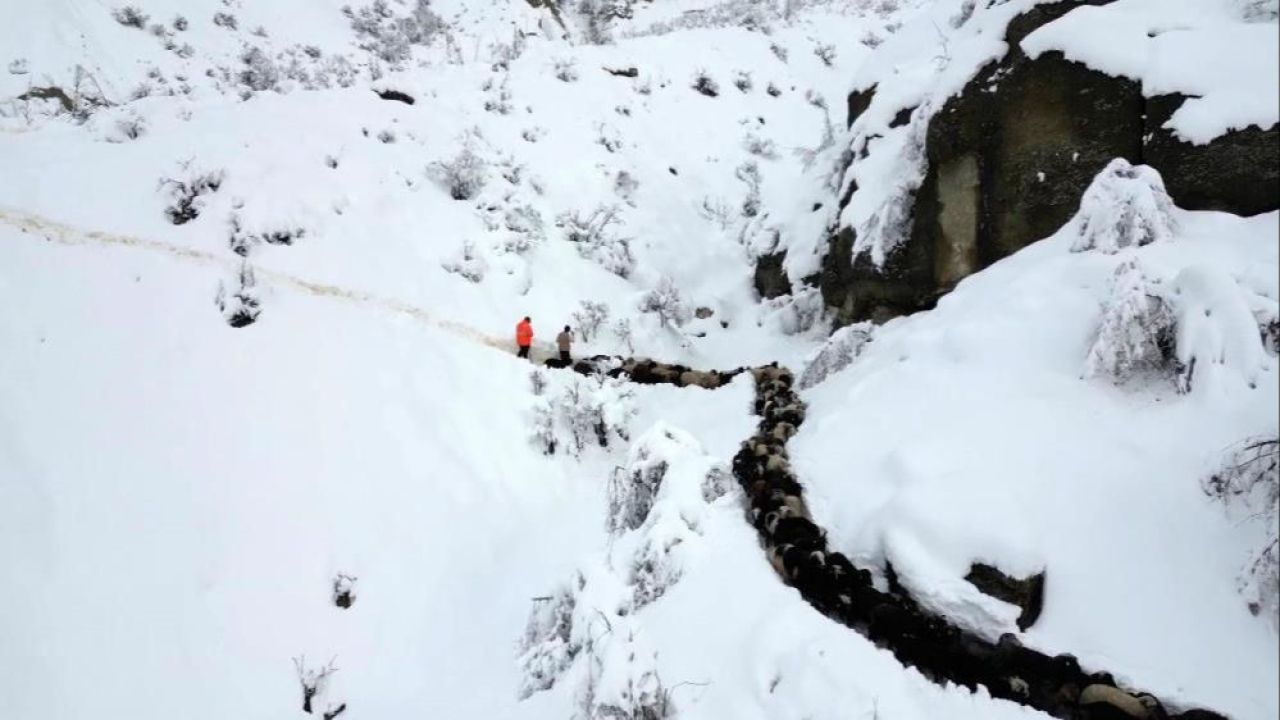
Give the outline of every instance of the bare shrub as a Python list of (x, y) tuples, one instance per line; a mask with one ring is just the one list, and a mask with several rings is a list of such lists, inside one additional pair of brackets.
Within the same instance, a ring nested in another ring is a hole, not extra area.
[(553, 72), (555, 77), (564, 82), (576, 82), (579, 78), (576, 62), (572, 59), (561, 59), (554, 61)]
[(606, 303), (583, 300), (580, 304), (580, 309), (573, 312), (571, 316), (574, 326), (580, 334), (584, 342), (590, 342), (597, 334), (602, 325), (607, 322), (610, 312)]
[(216, 12), (213, 17), (213, 21), (214, 25), (233, 31), (238, 30), (238, 22), (235, 16), (229, 13), (223, 12)]
[(557, 225), (566, 231), (566, 240), (576, 244), (580, 255), (599, 264), (607, 270), (624, 278), (629, 276), (635, 262), (630, 249), (630, 238), (622, 237), (617, 234), (616, 227), (622, 224), (618, 207), (613, 205), (600, 205), (585, 216), (577, 211), (562, 213), (557, 219)]
[(643, 295), (639, 304), (639, 311), (656, 314), (662, 327), (681, 326), (688, 322), (692, 315), (682, 295), (672, 279), (668, 276), (664, 276), (655, 287)]
[(1278, 532), (1278, 514), (1280, 510), (1280, 438), (1272, 436), (1247, 439), (1230, 451), (1224, 466), (1203, 482), (1206, 494), (1228, 506), (1241, 508), (1248, 513), (1247, 520), (1264, 524), (1266, 530), (1262, 542), (1251, 554), (1238, 579), (1238, 587), (1253, 614), (1266, 616), (1274, 623), (1280, 622), (1280, 536)]
[(836, 56), (836, 49), (834, 45), (830, 44), (818, 44), (813, 51), (815, 56), (827, 67), (833, 67)]
[(129, 5), (113, 10), (112, 15), (117, 22), (122, 25), (139, 29), (144, 29), (150, 17), (141, 11), (137, 6)]
[(473, 143), (469, 138), (463, 145), (458, 154), (451, 159), (434, 162), (429, 168), (448, 191), (451, 197), (456, 200), (468, 200), (474, 198), (486, 184), (488, 173), (488, 163), (474, 150)]
[(705, 96), (713, 98), (719, 96), (719, 87), (717, 82), (704, 70), (699, 70), (695, 75), (691, 85), (692, 89)]

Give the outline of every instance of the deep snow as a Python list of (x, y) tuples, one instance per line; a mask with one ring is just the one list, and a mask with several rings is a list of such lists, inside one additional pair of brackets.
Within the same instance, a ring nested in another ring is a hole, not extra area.
[[(0, 38), (0, 406), (0, 554), (10, 606), (0, 623), (0, 698), (12, 718), (304, 718), (292, 658), (339, 667), (317, 705), (349, 703), (343, 717), (567, 718), (579, 707), (588, 667), (581, 658), (562, 682), (521, 702), (518, 646), (534, 603), (582, 571), (600, 579), (587, 596), (608, 614), (623, 576), (612, 561), (655, 537), (682, 539), (670, 562), (680, 578), (618, 631), (600, 639), (603, 659), (645, 647), (682, 718), (1014, 718), (1035, 712), (930, 682), (811, 608), (773, 575), (741, 513), (738, 490), (704, 503), (692, 489), (705, 469), (727, 460), (754, 426), (746, 377), (723, 389), (636, 388), (628, 442), (546, 457), (531, 440), (530, 366), (508, 355), (514, 321), (530, 313), (542, 344), (588, 300), (608, 304), (610, 320), (576, 352), (627, 352), (722, 369), (776, 360), (800, 370), (825, 337), (814, 291), (759, 304), (750, 285), (753, 256), (786, 246), (793, 280), (816, 270), (823, 231), (836, 219), (832, 175), (844, 146), (844, 93), (888, 72), (902, 75), (903, 106), (944, 95), (1004, 45), (988, 33), (1029, 2), (996, 5), (953, 28), (960, 3), (711, 3), (683, 0), (638, 7), (605, 47), (566, 42), (548, 13), (524, 4), (435, 0), (450, 33), (376, 79), (336, 0), (247, 3), (148, 1), (152, 23), (187, 16), (185, 59), (147, 31), (121, 26), (102, 2), (57, 0), (15, 10)], [(1234, 578), (1264, 529), (1226, 514), (1198, 489), (1234, 441), (1277, 429), (1276, 359), (1227, 326), (1190, 322), (1204, 308), (1276, 312), (1277, 218), (1177, 212), (1174, 236), (1115, 254), (1072, 251), (1071, 228), (967, 280), (934, 311), (878, 327), (850, 365), (804, 391), (811, 413), (790, 454), (834, 546), (869, 564), (887, 558), (931, 606), (984, 633), (1009, 629), (1010, 607), (979, 595), (960, 578), (974, 558), (1014, 571), (1049, 570), (1045, 616), (1022, 638), (1163, 694), (1251, 720), (1275, 717), (1276, 627), (1247, 613)], [(1168, 289), (1183, 288), (1188, 346), (1221, 351), (1184, 396), (1173, 385), (1082, 377), (1117, 266), (1135, 258)], [(608, 478), (665, 428), (673, 435), (661, 530), (617, 538), (605, 532)], [(328, 68), (351, 62), (350, 86), (308, 90), (296, 79), (243, 99), (234, 76), (248, 45), (280, 53), (300, 43), (317, 45)], [(635, 264), (623, 278), (569, 241), (557, 218), (616, 204)], [(111, 103), (81, 124), (12, 98), (36, 84), (72, 84), (79, 63)], [(490, 165), (478, 197), (454, 201), (429, 168), (467, 143)], [(665, 278), (709, 315), (669, 329), (639, 304)], [(262, 314), (248, 328), (229, 328), (215, 301), (234, 292), (246, 260)], [(221, 172), (191, 223), (171, 225), (172, 183)], [(1224, 111), (1255, 77), (1211, 82), (1220, 125), (1245, 121)], [(338, 572), (358, 577), (352, 609), (334, 607), (329, 587)], [(858, 182), (890, 191), (911, 178), (887, 164)], [(936, 22), (951, 39), (946, 68), (935, 61)], [(720, 85), (715, 99), (689, 88), (701, 71)], [(500, 64), (516, 31), (530, 32), (523, 53)], [(407, 91), (415, 105), (379, 100), (374, 88)], [(743, 215), (752, 196), (750, 162), (759, 169), (758, 213)], [(238, 16), (235, 32), (210, 21), (223, 10)], [(830, 68), (813, 51), (829, 42), (837, 52)], [(566, 60), (576, 69), (572, 83), (553, 76)], [(261, 237), (299, 230), (289, 246)], [(742, 26), (752, 12), (769, 34)], [(634, 80), (603, 71), (636, 66)], [(553, 394), (570, 380), (549, 372)], [(630, 340), (611, 329), (629, 320)]]

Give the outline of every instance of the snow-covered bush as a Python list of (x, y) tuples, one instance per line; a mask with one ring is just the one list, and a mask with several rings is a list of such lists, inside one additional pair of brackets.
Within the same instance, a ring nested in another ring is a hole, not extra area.
[(582, 649), (580, 643), (573, 636), (573, 624), (576, 602), (575, 594), (567, 587), (560, 587), (551, 595), (535, 599), (524, 633), (517, 646), (518, 661), (522, 670), (522, 681), (518, 693), (519, 698), (524, 699), (537, 692), (548, 689), (560, 678)]
[(608, 525), (611, 541), (577, 572), (571, 581), (545, 597), (535, 598), (527, 629), (517, 648), (524, 674), (519, 691), (522, 698), (562, 682), (577, 682), (577, 718), (600, 720), (654, 720), (671, 716), (670, 693), (658, 679), (656, 657), (644, 644), (644, 607), (661, 599), (683, 575), (683, 558), (701, 539), (701, 530), (711, 506), (731, 486), (731, 475), (724, 464), (708, 456), (692, 435), (659, 423), (637, 440), (608, 488)]
[(609, 319), (609, 308), (605, 303), (582, 300), (580, 304), (580, 309), (573, 312), (571, 316), (574, 326), (584, 342), (590, 342), (597, 334), (602, 325)]
[(204, 196), (217, 192), (221, 186), (225, 175), (222, 171), (188, 173), (188, 179), (161, 178), (160, 187), (168, 189), (172, 199), (171, 204), (165, 208), (165, 214), (172, 224), (181, 225), (198, 217), (204, 206)]
[(614, 336), (619, 345), (625, 348), (629, 354), (635, 354), (635, 349), (633, 333), (629, 318), (619, 318), (614, 324), (611, 329)]
[(553, 69), (553, 73), (556, 78), (564, 82), (576, 82), (579, 77), (575, 59), (559, 59), (554, 61)]
[(691, 84), (692, 89), (705, 96), (714, 98), (718, 96), (719, 92), (719, 87), (717, 82), (704, 70), (699, 70), (695, 75)]
[(1084, 373), (1084, 377), (1107, 376), (1118, 382), (1126, 380), (1143, 371), (1166, 373), (1176, 368), (1175, 341), (1176, 318), (1159, 285), (1148, 277), (1136, 259), (1130, 259), (1117, 267), (1096, 337), (1088, 353)]
[(642, 312), (656, 314), (662, 327), (681, 326), (689, 321), (692, 314), (679, 290), (670, 276), (663, 276), (655, 287), (644, 294), (639, 303), (638, 309)]
[(1123, 248), (1141, 246), (1152, 242), (1171, 239), (1176, 229), (1173, 213), (1173, 204), (1157, 171), (1147, 166), (1133, 166), (1121, 157), (1111, 161), (1094, 180), (1082, 196), (1079, 210), (1068, 224), (1075, 237), (1072, 251), (1094, 250), (1112, 255)]
[(1275, 624), (1280, 624), (1280, 438), (1274, 436), (1253, 438), (1241, 443), (1230, 452), (1224, 465), (1204, 482), (1204, 490), (1211, 497), (1231, 507), (1243, 510), (1249, 519), (1262, 524), (1265, 529), (1262, 542), (1252, 553), (1239, 578), (1239, 588), (1253, 614), (1266, 616)]
[(762, 138), (750, 132), (744, 139), (743, 145), (745, 150), (750, 154), (766, 159), (771, 160), (777, 159), (778, 156), (776, 144), (772, 139)]
[(617, 129), (600, 122), (596, 124), (597, 138), (596, 143), (600, 145), (609, 153), (613, 153), (622, 147), (623, 143)]
[(399, 16), (386, 0), (376, 0), (371, 5), (354, 10), (346, 5), (343, 10), (358, 38), (360, 47), (393, 68), (400, 68), (411, 59), (413, 45), (428, 45), (446, 26), (444, 20), (430, 8), (430, 0), (416, 0), (408, 16)]
[(818, 44), (813, 51), (815, 56), (827, 67), (833, 67), (836, 56), (836, 50), (834, 45), (830, 44)]
[(141, 11), (137, 6), (129, 5), (113, 10), (112, 16), (118, 23), (127, 27), (133, 27), (138, 29), (142, 29), (146, 26), (149, 16)]
[(455, 257), (443, 262), (441, 267), (447, 272), (458, 275), (474, 283), (482, 281), (488, 268), (487, 262), (478, 252), (473, 242), (468, 240), (463, 242), (461, 248)]
[(242, 67), (237, 76), (238, 81), (250, 89), (256, 91), (278, 90), (280, 72), (275, 63), (261, 48), (255, 46), (247, 49), (240, 56)]
[(187, 30), (189, 26), (189, 21), (183, 15), (178, 15), (173, 19), (172, 24), (173, 29), (178, 32), (182, 32)]
[(142, 117), (135, 115), (130, 115), (116, 121), (113, 135), (108, 137), (108, 140), (114, 142), (122, 142), (128, 140), (136, 140), (146, 134), (147, 126), (145, 121)]
[(572, 720), (666, 720), (676, 717), (669, 693), (659, 678), (656, 667), (656, 653), (641, 643), (635, 631), (619, 627), (611, 632), (612, 638), (592, 652), (587, 678), (578, 695), (578, 712)]
[(578, 0), (573, 7), (582, 28), (583, 39), (588, 43), (598, 45), (608, 44), (612, 41), (611, 34), (612, 25), (616, 19), (631, 17), (631, 0)]
[(758, 164), (754, 161), (746, 161), (735, 169), (735, 176), (747, 186), (747, 193), (742, 203), (741, 210), (743, 216), (749, 218), (755, 217), (759, 214), (761, 206), (761, 198), (760, 191), (762, 179)]
[(515, 235), (506, 242), (505, 249), (511, 252), (522, 253), (545, 239), (544, 222), (540, 212), (531, 205), (524, 205), (505, 209), (502, 222), (505, 228)]
[(843, 327), (834, 332), (820, 348), (809, 357), (799, 379), (799, 389), (808, 389), (822, 382), (831, 375), (849, 366), (863, 351), (866, 345), (874, 340), (875, 326), (872, 322), (863, 322)]
[(531, 412), (530, 442), (550, 456), (563, 446), (573, 456), (578, 457), (593, 444), (606, 449), (615, 441), (629, 442), (632, 421), (636, 413), (634, 393), (629, 386), (613, 378), (599, 376), (587, 378), (574, 377), (556, 393), (548, 393), (535, 403)]
[(1179, 388), (1185, 392), (1204, 386), (1212, 388), (1222, 383), (1242, 383), (1251, 388), (1256, 386), (1257, 378), (1273, 364), (1263, 344), (1263, 340), (1248, 300), (1249, 295), (1232, 276), (1208, 264), (1193, 264), (1182, 269), (1172, 282), (1169, 297), (1176, 315), (1176, 358), (1180, 369)]
[(1280, 18), (1280, 0), (1235, 0), (1235, 4), (1238, 10), (1239, 15), (1245, 22), (1271, 22)]
[(488, 164), (474, 149), (472, 140), (467, 139), (458, 154), (451, 159), (434, 162), (429, 168), (448, 191), (451, 197), (456, 200), (468, 200), (474, 198), (484, 186), (487, 181), (488, 171)]
[(508, 77), (504, 75), (500, 83), (495, 83), (490, 77), (481, 88), (488, 94), (484, 103), (484, 110), (506, 116), (513, 111), (512, 96), (509, 86)]
[(223, 12), (216, 12), (213, 17), (213, 21), (214, 25), (233, 31), (238, 30), (238, 22), (235, 16), (229, 13)]
[(770, 48), (771, 52), (782, 62), (787, 62), (789, 53), (786, 48), (775, 43), (771, 43)]
[(256, 282), (252, 267), (243, 262), (232, 289), (228, 290), (220, 281), (215, 301), (227, 324), (234, 328), (244, 327), (255, 322), (261, 311), (255, 288)]
[(648, 517), (659, 488), (668, 469), (667, 463), (660, 457), (656, 457), (645, 446), (641, 445), (635, 449), (625, 468), (617, 467), (609, 482), (607, 490), (608, 504), (605, 529), (614, 534), (639, 528)]
[(602, 205), (585, 215), (578, 212), (562, 213), (557, 219), (557, 226), (565, 230), (566, 240), (576, 244), (580, 256), (595, 262), (608, 271), (625, 278), (629, 276), (636, 263), (630, 249), (630, 238), (618, 236), (615, 227), (621, 225), (618, 206)]
[(753, 88), (753, 82), (750, 73), (742, 71), (735, 72), (733, 83), (740, 92), (749, 93)]
[(766, 88), (766, 93), (772, 97), (778, 97), (781, 95), (781, 91), (773, 82), (769, 82)]
[(623, 201), (634, 205), (633, 201), (635, 192), (638, 190), (640, 183), (631, 173), (625, 170), (620, 170), (615, 177), (614, 187), (614, 191)]

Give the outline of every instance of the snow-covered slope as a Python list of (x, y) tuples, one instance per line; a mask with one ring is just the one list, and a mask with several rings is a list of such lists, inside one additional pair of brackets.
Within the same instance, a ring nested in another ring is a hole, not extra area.
[[(777, 361), (800, 370), (830, 329), (813, 288), (762, 303), (751, 285), (755, 257), (788, 246), (794, 278), (817, 270), (817, 245), (836, 213), (844, 97), (875, 48), (910, 48), (896, 38), (925, 2), (636, 2), (606, 26), (611, 44), (582, 43), (594, 26), (574, 7), (554, 15), (543, 3), (441, 0), (345, 6), (339, 1), (146, 0), (140, 28), (118, 21), (111, 2), (56, 0), (15, 9), (0, 30), (0, 553), (9, 607), (0, 622), (0, 702), (12, 718), (304, 718), (302, 679), (333, 666), (313, 698), (314, 717), (345, 707), (340, 717), (592, 718), (657, 691), (678, 718), (1009, 718), (1038, 716), (1024, 707), (930, 682), (851, 630), (825, 619), (775, 576), (742, 516), (743, 497), (733, 483), (706, 487), (755, 427), (747, 376), (722, 389), (631, 387), (544, 371), (536, 382), (508, 345), (515, 320), (533, 315), (540, 357), (561, 324), (577, 327), (575, 353), (632, 353), (721, 369)], [(851, 365), (805, 390), (811, 416), (791, 449), (815, 512), (836, 546), (870, 567), (887, 558), (930, 606), (984, 632), (1001, 631), (1009, 612), (960, 580), (972, 559), (1049, 573), (1045, 618), (1021, 639), (1047, 652), (1064, 652), (1177, 701), (1215, 707), (1240, 720), (1274, 718), (1275, 627), (1244, 608), (1233, 579), (1263, 529), (1226, 515), (1198, 489), (1232, 442), (1276, 430), (1276, 358), (1210, 321), (1186, 345), (1220, 352), (1191, 376), (1192, 388), (1082, 378), (1116, 268), (1137, 257), (1147, 273), (1203, 304), (1275, 314), (1276, 218), (1177, 213), (1174, 236), (1117, 255), (1072, 251), (1074, 227), (967, 281), (935, 311), (877, 328)], [(648, 520), (634, 528), (605, 530), (619, 477), (660, 464), (667, 468)], [(549, 688), (526, 693), (536, 664), (556, 657), (557, 627), (545, 613), (570, 588), (579, 643)], [(636, 566), (663, 577), (661, 595), (632, 608)], [(355, 577), (352, 607), (336, 607), (333, 583)]]

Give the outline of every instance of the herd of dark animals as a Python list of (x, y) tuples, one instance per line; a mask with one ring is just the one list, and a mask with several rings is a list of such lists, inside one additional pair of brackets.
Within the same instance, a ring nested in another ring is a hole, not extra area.
[(811, 519), (803, 498), (803, 490), (790, 467), (786, 445), (805, 418), (805, 406), (794, 389), (794, 374), (776, 364), (728, 371), (697, 371), (685, 366), (648, 360), (598, 356), (575, 362), (547, 360), (547, 367), (566, 368), (587, 376), (601, 374), (641, 384), (667, 384), (714, 389), (728, 384), (737, 375), (750, 372), (755, 382), (754, 414), (761, 418), (756, 433), (744, 442), (732, 462), (733, 473), (749, 500), (748, 519), (757, 530), (769, 560), (780, 576), (820, 613), (856, 630), (935, 682), (957, 684), (974, 691), (981, 685), (993, 697), (1005, 699), (1068, 720), (1227, 720), (1223, 715), (1198, 708), (1175, 712), (1150, 694), (1123, 690), (1108, 672), (1086, 672), (1072, 654), (1049, 656), (1023, 646), (1011, 632), (993, 643), (960, 629), (943, 618), (926, 612), (894, 579), (892, 568), (887, 568), (888, 590), (878, 589), (869, 570), (855, 567), (843, 554), (828, 549), (824, 531)]

